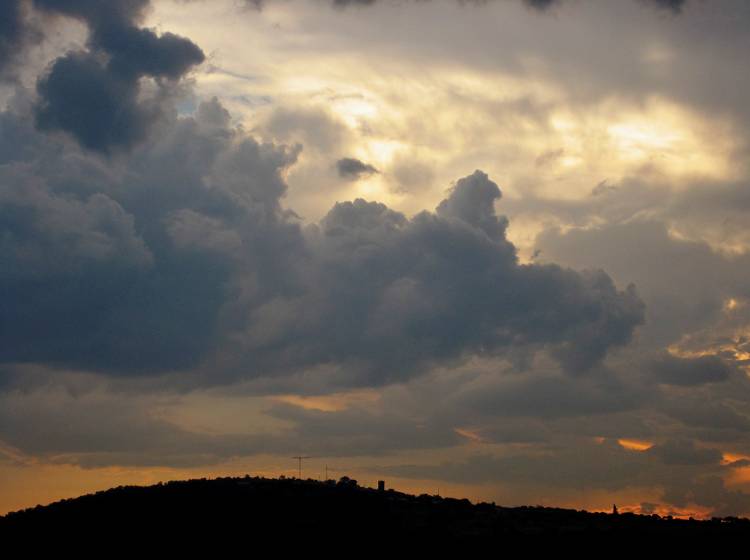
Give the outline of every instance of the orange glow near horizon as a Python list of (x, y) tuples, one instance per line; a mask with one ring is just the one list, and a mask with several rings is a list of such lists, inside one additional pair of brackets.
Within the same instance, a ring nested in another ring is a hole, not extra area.
[(379, 392), (372, 390), (361, 390), (327, 395), (311, 396), (296, 395), (292, 394), (269, 397), (270, 400), (292, 405), (309, 410), (315, 410), (325, 412), (336, 412), (348, 409), (354, 405), (363, 405), (377, 402), (380, 398)]
[(653, 447), (654, 443), (649, 441), (632, 439), (618, 439), (618, 444), (628, 450), (637, 451), (645, 451)]
[(465, 438), (471, 442), (476, 443), (480, 443), (483, 441), (482, 437), (478, 434), (476, 430), (465, 428), (454, 428), (454, 432), (460, 435)]
[(726, 465), (741, 460), (750, 460), (750, 456), (742, 454), (738, 454), (729, 452), (723, 452), (722, 455), (722, 464)]

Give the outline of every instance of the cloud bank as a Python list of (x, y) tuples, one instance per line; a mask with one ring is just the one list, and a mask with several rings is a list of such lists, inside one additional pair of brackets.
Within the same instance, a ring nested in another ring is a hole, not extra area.
[(281, 202), (287, 188), (282, 174), (295, 160), (300, 148), (261, 143), (231, 127), (225, 109), (215, 100), (202, 104), (194, 117), (172, 118), (150, 139), (122, 158), (116, 171), (85, 151), (34, 131), (28, 116), (7, 111), (0, 115), (0, 126), (17, 134), (14, 150), (6, 150), (0, 192), (3, 260), (7, 263), (0, 278), (7, 299), (0, 320), (8, 334), (0, 352), (2, 362), (42, 363), (114, 374), (160, 373), (219, 362), (207, 384), (228, 377), (282, 375), (317, 367), (346, 368), (353, 384), (378, 384), (411, 377), (436, 364), (458, 362), (472, 355), (500, 355), (509, 348), (548, 349), (570, 373), (582, 373), (603, 359), (610, 348), (626, 344), (643, 318), (643, 306), (632, 286), (621, 292), (603, 271), (576, 272), (553, 265), (521, 265), (506, 235), (507, 220), (495, 214), (494, 203), (501, 197), (499, 188), (481, 170), (459, 180), (435, 212), (423, 212), (409, 218), (379, 203), (360, 200), (336, 204), (319, 224), (304, 228)]

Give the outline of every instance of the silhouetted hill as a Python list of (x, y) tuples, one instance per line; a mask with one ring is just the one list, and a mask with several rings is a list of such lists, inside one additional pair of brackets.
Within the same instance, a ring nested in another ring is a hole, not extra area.
[(370, 542), (424, 541), (432, 544), (462, 542), (502, 542), (510, 537), (582, 536), (616, 538), (623, 541), (625, 537), (699, 537), (737, 535), (750, 536), (750, 520), (734, 518), (716, 519), (709, 521), (683, 520), (625, 513), (615, 515), (546, 507), (501, 507), (486, 503), (473, 504), (469, 501), (425, 495), (415, 496), (391, 490), (380, 491), (362, 487), (345, 477), (338, 482), (291, 479), (271, 479), (246, 476), (242, 478), (201, 479), (166, 483), (147, 487), (121, 487), (8, 514), (0, 519), (0, 537), (6, 542), (13, 537), (58, 534), (116, 535), (129, 540), (158, 536), (171, 539), (177, 534), (182, 544), (219, 538), (224, 542), (283, 543), (297, 539), (328, 538), (332, 544), (345, 541)]

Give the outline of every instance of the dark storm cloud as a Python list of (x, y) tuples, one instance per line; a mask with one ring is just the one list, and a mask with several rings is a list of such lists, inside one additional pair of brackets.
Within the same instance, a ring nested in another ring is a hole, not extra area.
[(378, 170), (374, 166), (365, 163), (357, 159), (348, 157), (340, 159), (336, 162), (336, 166), (339, 176), (348, 180), (355, 181), (364, 176), (378, 173)]
[(53, 62), (47, 73), (39, 79), (37, 87), (39, 98), (36, 117), (38, 126), (44, 130), (57, 130), (69, 133), (83, 146), (91, 150), (106, 153), (119, 148), (129, 148), (145, 138), (152, 124), (160, 118), (163, 110), (157, 98), (141, 99), (141, 77), (155, 78), (161, 96), (170, 90), (161, 80), (176, 82), (191, 68), (205, 60), (202, 51), (189, 40), (170, 33), (159, 35), (148, 29), (138, 28), (138, 22), (149, 0), (123, 0), (105, 3), (86, 0), (69, 1), (51, 0), (34, 0), (34, 6), (45, 13), (76, 18), (86, 23), (89, 29), (88, 51), (71, 52)]
[(138, 102), (138, 84), (127, 78), (123, 78), (105, 68), (96, 55), (80, 53), (70, 53), (56, 61), (48, 74), (38, 81), (37, 90), (42, 101), (37, 108), (36, 122), (41, 130), (63, 130), (73, 135), (81, 145), (90, 150), (107, 152), (116, 147), (128, 147), (143, 139), (151, 122), (160, 115), (158, 104), (151, 107)]
[[(415, 375), (436, 364), (460, 361), (475, 353), (501, 354), (512, 348), (549, 349), (569, 372), (583, 372), (602, 359), (611, 347), (627, 344), (643, 315), (643, 306), (632, 288), (620, 292), (602, 271), (577, 272), (552, 265), (518, 265), (514, 246), (504, 237), (507, 220), (494, 212), (500, 189), (481, 171), (459, 180), (435, 213), (423, 212), (410, 219), (377, 203), (360, 200), (337, 204), (317, 227), (301, 230), (294, 215), (280, 206), (286, 187), (281, 173), (296, 160), (299, 149), (260, 143), (229, 128), (227, 112), (215, 100), (202, 105), (194, 118), (173, 118), (159, 125), (156, 137), (138, 146), (117, 171), (30, 129), (28, 115), (4, 112), (0, 124), (17, 133), (17, 142), (2, 169), (2, 251), (7, 264), (0, 276), (6, 300), (0, 319), (5, 334), (0, 354), (2, 362), (38, 362), (111, 373), (140, 373), (174, 371), (203, 364), (214, 373), (195, 382), (212, 384), (242, 377), (295, 373), (319, 367), (347, 370), (339, 384), (379, 384)], [(70, 55), (59, 62), (89, 63), (87, 56)], [(43, 156), (45, 165), (30, 165)]]
[(265, 348), (288, 347), (288, 370), (305, 364), (325, 363), (335, 355), (351, 371), (362, 371), (368, 383), (401, 378), (435, 363), (462, 359), (466, 354), (503, 352), (513, 346), (549, 347), (569, 371), (584, 371), (603, 357), (609, 347), (626, 343), (642, 316), (642, 305), (632, 289), (620, 293), (602, 271), (579, 273), (558, 267), (519, 266), (513, 245), (504, 238), (505, 217), (496, 216), (492, 203), (501, 193), (481, 170), (459, 181), (435, 214), (424, 211), (410, 219), (378, 203), (359, 200), (336, 204), (310, 236), (314, 256), (312, 297), (277, 303), (276, 314), (285, 320), (268, 340), (260, 337), (249, 355), (262, 358)]
[[(164, 134), (133, 154), (123, 176), (72, 148), (56, 155), (60, 147), (56, 141), (33, 132), (29, 116), (3, 114), (2, 126), (18, 132), (17, 156), (1, 168), (0, 195), (0, 247), (4, 264), (0, 277), (4, 302), (0, 324), (4, 340), (0, 348), (1, 361), (39, 361), (105, 371), (143, 372), (187, 367), (199, 360), (213, 344), (222, 303), (229, 297), (227, 284), (239, 244), (253, 253), (252, 262), (272, 273), (275, 250), (283, 254), (284, 232), (278, 231), (266, 242), (248, 239), (281, 223), (278, 199), (286, 187), (278, 174), (296, 158), (296, 151), (257, 143), (250, 138), (238, 139), (221, 126), (221, 107), (216, 103), (206, 103), (194, 119), (178, 120), (159, 130)], [(27, 163), (48, 156), (45, 165)], [(214, 180), (222, 184), (221, 190), (204, 182)], [(294, 226), (280, 225), (281, 229), (296, 231)]]
[(116, 74), (124, 77), (143, 76), (163, 77), (171, 79), (178, 79), (194, 65), (203, 61), (204, 56), (198, 47), (189, 40), (168, 32), (158, 36), (152, 30), (137, 27), (145, 8), (149, 5), (149, 0), (119, 0), (111, 2), (100, 2), (89, 0), (34, 0), (34, 5), (41, 10), (78, 19), (86, 23), (90, 30), (89, 45), (94, 51), (102, 51), (111, 57), (107, 66)]

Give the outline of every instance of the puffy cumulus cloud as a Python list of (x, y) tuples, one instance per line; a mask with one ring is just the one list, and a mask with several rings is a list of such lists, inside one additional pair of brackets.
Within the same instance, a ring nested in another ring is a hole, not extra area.
[[(622, 209), (610, 208), (614, 214), (604, 217), (604, 224), (593, 227), (573, 227), (563, 234), (558, 228), (551, 228), (538, 236), (536, 245), (542, 256), (568, 265), (582, 268), (603, 267), (620, 282), (635, 282), (647, 305), (648, 320), (645, 328), (650, 336), (644, 343), (657, 346), (673, 344), (683, 337), (705, 329), (714, 329), (727, 318), (725, 307), (730, 298), (748, 298), (747, 284), (750, 277), (750, 259), (748, 255), (728, 256), (714, 250), (704, 241), (694, 241), (671, 235), (669, 218), (644, 218), (640, 209), (631, 216), (629, 210), (618, 216)], [(738, 309), (733, 323), (734, 328), (741, 326), (744, 314), (742, 309)], [(726, 329), (722, 327), (722, 335), (727, 335)]]
[[(38, 82), (37, 125), (44, 130), (59, 130), (70, 134), (87, 149), (105, 153), (132, 146), (145, 138), (152, 124), (162, 116), (163, 108), (159, 102), (190, 69), (204, 60), (204, 53), (191, 41), (168, 32), (161, 35), (137, 25), (149, 1), (145, 0), (121, 0), (106, 3), (82, 1), (34, 0), (33, 5), (44, 13), (75, 18), (85, 23), (89, 29), (88, 51), (70, 52), (54, 61)], [(142, 78), (151, 78), (156, 81), (157, 94), (143, 99), (141, 83)]]
[(28, 113), (11, 108), (2, 115), (0, 125), (21, 133), (1, 170), (2, 252), (8, 263), (0, 279), (7, 298), (1, 318), (9, 333), (0, 354), (3, 362), (37, 362), (110, 373), (139, 374), (203, 368), (199, 383), (216, 383), (238, 378), (293, 374), (317, 368), (344, 371), (340, 384), (381, 384), (414, 376), (437, 364), (459, 362), (475, 354), (501, 355), (516, 347), (549, 350), (569, 372), (583, 372), (604, 358), (609, 348), (629, 343), (634, 328), (643, 321), (643, 305), (631, 287), (621, 292), (603, 271), (577, 272), (554, 265), (519, 265), (513, 245), (504, 237), (507, 220), (494, 212), (500, 189), (481, 171), (459, 180), (435, 213), (422, 212), (411, 219), (378, 203), (361, 200), (336, 204), (320, 224), (303, 230), (292, 212), (281, 207), (286, 188), (283, 173), (296, 160), (300, 148), (261, 143), (230, 127), (227, 113), (215, 100), (202, 104), (195, 115), (159, 124), (158, 133), (112, 167), (79, 149), (33, 131)]
[(507, 218), (495, 216), (494, 201), (501, 198), (501, 192), (497, 184), (490, 180), (486, 174), (480, 171), (474, 173), (457, 181), (451, 192), (451, 196), (440, 203), (437, 208), (437, 214), (445, 219), (455, 218), (474, 225), (484, 231), (491, 239), (502, 240), (505, 236), (508, 223)]
[(71, 53), (55, 62), (49, 73), (39, 81), (38, 92), (42, 100), (36, 116), (38, 126), (44, 130), (62, 130), (72, 134), (81, 145), (91, 150), (107, 152), (116, 147), (128, 147), (143, 139), (150, 123), (159, 116), (159, 105), (150, 106), (137, 102), (138, 84), (128, 79), (121, 79), (103, 67), (98, 57), (85, 53)]
[(297, 149), (262, 144), (222, 127), (220, 106), (208, 102), (194, 118), (174, 119), (162, 128), (160, 136), (136, 150), (121, 171), (101, 163), (96, 157), (33, 131), (30, 115), (6, 113), (2, 115), (3, 137), (6, 130), (19, 131), (16, 151), (8, 153), (0, 172), (2, 252), (6, 265), (0, 275), (4, 302), (1, 322), (9, 337), (2, 345), (2, 362), (37, 361), (105, 371), (131, 373), (184, 368), (201, 360), (213, 343), (222, 304), (231, 297), (228, 283), (242, 251), (250, 251), (247, 290), (251, 290), (254, 270), (271, 274), (278, 254), (285, 254), (285, 234), (298, 235), (297, 225), (286, 222), (278, 200), (286, 188), (280, 173), (296, 159)]
[(355, 158), (346, 157), (338, 160), (336, 164), (337, 171), (340, 177), (351, 181), (355, 181), (362, 177), (374, 174), (380, 172), (373, 166), (363, 162)]
[(603, 357), (609, 347), (628, 343), (633, 329), (642, 319), (643, 308), (632, 287), (621, 293), (603, 272), (580, 273), (554, 266), (519, 266), (514, 248), (503, 235), (504, 219), (496, 216), (492, 205), (500, 190), (480, 171), (461, 181), (435, 213), (422, 212), (410, 219), (378, 203), (361, 200), (336, 204), (319, 226), (307, 232), (312, 256), (309, 293), (299, 298), (275, 301), (272, 309), (279, 321), (272, 331), (262, 328), (269, 309), (253, 317), (246, 355), (257, 361), (273, 348), (267, 366), (289, 371), (302, 367), (332, 362), (344, 365), (347, 371), (361, 371), (366, 383), (400, 379), (438, 363), (457, 362), (472, 354), (501, 354), (516, 346), (549, 347), (570, 371), (584, 371)]

